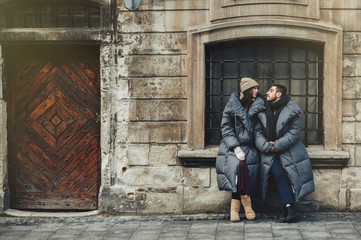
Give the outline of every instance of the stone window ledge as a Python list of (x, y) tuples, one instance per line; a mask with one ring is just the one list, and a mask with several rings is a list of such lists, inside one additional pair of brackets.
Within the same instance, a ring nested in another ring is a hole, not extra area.
[[(345, 151), (334, 151), (324, 150), (323, 146), (310, 146), (307, 148), (312, 164), (313, 168), (340, 168), (344, 167), (347, 163), (350, 157), (349, 152)], [(215, 166), (215, 161), (219, 147), (220, 146), (209, 146), (202, 150), (178, 150), (177, 156), (182, 162), (183, 166), (190, 167), (198, 167)]]

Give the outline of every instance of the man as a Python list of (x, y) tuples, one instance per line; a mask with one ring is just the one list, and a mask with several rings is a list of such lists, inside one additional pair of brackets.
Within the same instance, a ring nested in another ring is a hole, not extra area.
[(269, 178), (271, 171), (277, 186), (282, 202), (282, 212), (280, 218), (280, 222), (294, 222), (297, 218), (297, 213), (294, 203), (315, 190), (311, 163), (305, 147), (299, 138), (301, 127), (301, 123), (299, 115), (303, 113), (298, 104), (287, 96), (287, 90), (285, 86), (277, 84), (273, 84), (267, 93), (267, 97), (265, 103), (266, 110), (257, 114), (258, 120), (254, 133), (256, 146), (261, 152), (260, 189), (263, 198), (267, 197), (266, 196)]

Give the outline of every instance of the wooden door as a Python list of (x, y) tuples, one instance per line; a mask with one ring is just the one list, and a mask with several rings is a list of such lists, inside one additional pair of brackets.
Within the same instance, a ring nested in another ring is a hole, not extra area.
[(96, 209), (100, 180), (99, 109), (99, 46), (49, 45), (42, 45), (6, 45), (4, 51), (8, 82), (8, 114), (9, 172), (10, 185), (11, 207), (19, 209)]

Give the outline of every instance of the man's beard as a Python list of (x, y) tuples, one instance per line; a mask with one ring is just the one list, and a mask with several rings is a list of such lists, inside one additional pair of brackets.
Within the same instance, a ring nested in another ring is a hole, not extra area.
[(267, 102), (274, 102), (276, 100), (276, 96), (272, 97), (274, 98), (267, 98)]

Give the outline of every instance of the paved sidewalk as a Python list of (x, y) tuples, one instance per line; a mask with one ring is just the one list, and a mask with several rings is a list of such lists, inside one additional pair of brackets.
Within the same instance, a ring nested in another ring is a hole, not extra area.
[(15, 239), (39, 240), (44, 239), (84, 239), (88, 240), (97, 239), (131, 239), (148, 240), (155, 239), (159, 240), (202, 239), (222, 239), (226, 240), (237, 239), (255, 239), (259, 240), (274, 239), (290, 239), (294, 240), (301, 239), (343, 239), (361, 239), (361, 213), (313, 213), (311, 214), (302, 214), (297, 222), (292, 224), (284, 223), (278, 223), (276, 215), (258, 215), (256, 220), (252, 221), (243, 221), (236, 223), (229, 222), (227, 215), (204, 215), (170, 216), (147, 217), (125, 216), (106, 216), (100, 215), (96, 216), (84, 217), (55, 218), (53, 217), (18, 217), (0, 216), (0, 240)]

